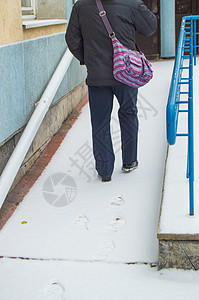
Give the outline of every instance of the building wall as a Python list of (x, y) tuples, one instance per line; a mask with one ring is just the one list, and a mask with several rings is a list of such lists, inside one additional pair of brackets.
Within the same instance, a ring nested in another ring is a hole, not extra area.
[[(33, 112), (36, 104), (40, 99), (47, 85), (66, 49), (65, 37), (66, 25), (54, 25), (27, 29), (22, 25), (21, 4), (21, 0), (7, 0), (0, 3), (0, 26), (3, 30), (0, 31), (0, 67), (2, 76), (0, 76), (0, 149), (1, 156), (0, 159), (0, 174), (13, 149), (20, 134)], [(66, 118), (70, 109), (67, 107), (74, 107), (73, 100), (76, 106), (87, 89), (81, 87), (86, 75), (86, 69), (81, 66), (77, 60), (74, 58), (56, 94), (52, 105), (55, 116), (52, 120), (56, 120), (59, 109), (55, 110), (56, 104), (60, 107), (60, 101), (64, 101), (67, 112), (63, 113), (63, 118)], [(37, 146), (32, 147), (31, 155), (38, 150), (37, 147), (42, 147), (50, 138), (49, 132), (42, 137), (42, 143), (39, 142)], [(72, 6), (72, 0), (70, 6), (68, 0), (64, 1), (61, 11), (69, 17)], [(59, 127), (61, 123), (65, 119), (59, 119)], [(49, 0), (45, 2), (49, 2), (54, 3), (54, 0)], [(50, 134), (55, 134), (54, 128)], [(73, 98), (67, 96), (72, 94)]]
[[(66, 25), (56, 25), (27, 29), (22, 25), (21, 4), (21, 0), (8, 0), (1, 2), (0, 21), (3, 29), (0, 34), (0, 68), (4, 76), (0, 76), (0, 106), (1, 110), (0, 127), (0, 145), (24, 126), (33, 112), (35, 103), (39, 100), (46, 86), (66, 49), (65, 36)], [(83, 82), (85, 78), (85, 69), (79, 66), (75, 58), (55, 97), (55, 102)], [(60, 9), (63, 17), (63, 12), (68, 14), (69, 18), (72, 6), (72, 2), (67, 1), (65, 6), (65, 0), (59, 2), (62, 4)], [(45, 6), (49, 1), (39, 0), (37, 4)], [(52, 5), (50, 11), (53, 7), (55, 1), (51, 1)]]
[(65, 32), (66, 28), (66, 26), (65, 24), (61, 24), (59, 25), (57, 24), (55, 25), (40, 27), (26, 29), (23, 25), (23, 40), (32, 39), (32, 38), (41, 37), (48, 35), (57, 34), (55, 33)]
[(66, 0), (65, 8), (66, 12), (65, 10), (66, 18), (67, 19), (69, 19), (71, 13), (73, 2), (73, 0)]
[(47, 0), (37, 0), (37, 18), (40, 19), (49, 19), (56, 18), (63, 19), (66, 17), (65, 12), (65, 0), (55, 0), (51, 1)]
[(0, 45), (8, 43), (10, 43), (22, 40), (22, 31), (21, 18), (22, 20), (21, 13), (21, 0), (7, 0), (5, 1), (1, 1), (0, 4)]
[[(64, 33), (60, 33), (47, 36), (6, 45), (0, 47), (0, 68), (5, 76), (0, 76), (0, 105), (1, 109), (0, 128), (0, 144), (4, 141), (16, 131), (25, 125), (34, 110), (34, 105), (41, 98), (42, 94), (66, 49), (66, 46), (64, 38)], [(74, 60), (55, 97), (54, 103), (77, 86), (84, 80), (78, 62)]]

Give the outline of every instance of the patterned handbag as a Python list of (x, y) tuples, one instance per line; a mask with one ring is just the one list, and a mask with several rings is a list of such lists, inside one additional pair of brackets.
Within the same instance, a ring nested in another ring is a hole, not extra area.
[(146, 58), (144, 54), (140, 50), (135, 42), (137, 50), (138, 51), (129, 49), (121, 44), (116, 37), (114, 32), (109, 22), (102, 4), (101, 0), (95, 0), (99, 11), (99, 14), (102, 19), (110, 38), (111, 38), (113, 47), (113, 75), (115, 79), (125, 84), (133, 87), (138, 88), (144, 85), (150, 81), (153, 77), (152, 65), (150, 63)]

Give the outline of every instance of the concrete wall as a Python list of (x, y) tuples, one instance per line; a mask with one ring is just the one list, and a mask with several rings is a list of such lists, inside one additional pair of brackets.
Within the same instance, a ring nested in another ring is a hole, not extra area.
[[(66, 25), (60, 25), (48, 26), (29, 29), (22, 28), (21, 0), (8, 0), (1, 3), (0, 20), (3, 29), (0, 33), (0, 40), (2, 45), (0, 47), (0, 68), (4, 76), (0, 76), (0, 106), (1, 110), (0, 127), (0, 146), (4, 143), (26, 124), (34, 109), (34, 105), (40, 98), (47, 84), (66, 49), (65, 36)], [(85, 68), (80, 66), (78, 61), (74, 60), (55, 97), (54, 102), (57, 101), (84, 81), (86, 73)], [(72, 7), (72, 0), (62, 0), (58, 0), (59, 4), (54, 0), (53, 1), (39, 0), (37, 5), (50, 7), (49, 13), (55, 10), (54, 5), (58, 6), (64, 18), (66, 13), (69, 18)]]
[[(62, 56), (66, 50), (65, 35), (66, 25), (56, 25), (27, 29), (23, 28), (22, 24), (21, 5), (21, 0), (8, 0), (1, 3), (0, 18), (0, 24), (3, 29), (0, 33), (0, 68), (3, 76), (0, 76), (0, 173), (1, 173), (18, 140), (23, 129), (33, 112), (35, 107), (35, 103), (39, 100), (44, 91)], [(86, 76), (86, 69), (80, 65), (78, 61), (74, 59), (55, 96), (51, 109), (47, 118), (33, 143), (20, 172), (22, 175), (31, 165), (45, 146), (61, 125), (61, 124), (71, 111), (80, 101), (87, 91), (84, 81)], [(65, 19), (65, 13), (69, 18), (72, 7), (72, 0), (59, 1), (62, 15)], [(42, 1), (45, 5), (55, 3), (55, 0)], [(50, 9), (53, 10), (53, 4)]]
[[(192, 240), (159, 240), (159, 257), (158, 268), (159, 270), (164, 269), (170, 269), (172, 268), (188, 270), (199, 270), (199, 242), (198, 237), (194, 240), (195, 236)], [(180, 235), (178, 235), (178, 238), (180, 238)]]
[[(0, 47), (0, 68), (4, 76), (0, 76), (0, 104), (1, 110), (0, 127), (0, 145), (8, 138), (24, 126), (30, 117), (34, 109), (34, 105), (40, 98), (66, 49), (66, 45), (63, 32), (58, 34), (42, 37), (21, 42), (14, 44), (10, 44)], [(84, 80), (84, 70), (80, 69), (79, 62), (74, 60), (55, 97), (54, 102), (58, 100), (77, 86)]]
[[(72, 112), (78, 105), (82, 99), (86, 96), (87, 92), (87, 87), (84, 82), (70, 92), (65, 95), (51, 106), (41, 125), (31, 146), (26, 156), (22, 165), (14, 182), (13, 186), (15, 186), (30, 168), (31, 168), (35, 161), (40, 155), (55, 133), (58, 131), (62, 124)], [(12, 137), (0, 147), (0, 173), (4, 168), (19, 139), (23, 132), (23, 128), (17, 132)]]

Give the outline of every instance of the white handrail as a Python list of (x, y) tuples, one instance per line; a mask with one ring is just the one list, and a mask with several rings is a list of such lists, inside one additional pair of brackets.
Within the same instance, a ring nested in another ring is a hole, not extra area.
[(1, 175), (0, 180), (0, 209), (11, 187), (13, 182), (24, 159), (35, 136), (45, 116), (56, 93), (68, 69), (73, 58), (72, 53), (67, 49), (46, 88), (40, 100), (37, 105), (35, 110), (25, 128), (23, 133), (14, 150), (8, 162)]

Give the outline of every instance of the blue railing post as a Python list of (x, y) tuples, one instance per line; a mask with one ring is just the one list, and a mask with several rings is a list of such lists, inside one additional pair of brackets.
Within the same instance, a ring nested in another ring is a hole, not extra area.
[(188, 149), (189, 169), (189, 192), (190, 206), (190, 210), (189, 214), (194, 216), (194, 137), (193, 118), (193, 53), (194, 55), (193, 50), (195, 45), (193, 45), (194, 41), (194, 33), (193, 26), (194, 28), (196, 26), (192, 24), (196, 22), (194, 21), (196, 20), (191, 20), (190, 41), (190, 55), (189, 76), (189, 88), (188, 109)]
[(196, 57), (197, 43), (196, 27), (196, 19), (192, 20), (194, 21), (194, 32), (193, 30), (194, 38), (194, 65), (196, 65)]
[(187, 157), (187, 169), (186, 178), (189, 179), (190, 178), (190, 174), (189, 161), (189, 146), (188, 144)]

